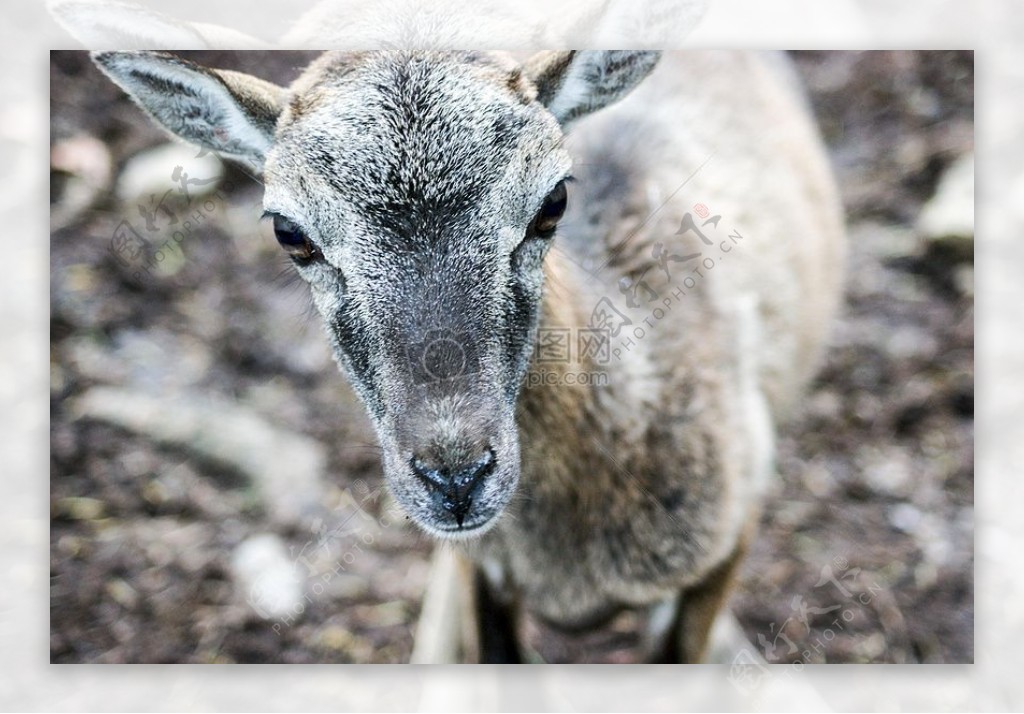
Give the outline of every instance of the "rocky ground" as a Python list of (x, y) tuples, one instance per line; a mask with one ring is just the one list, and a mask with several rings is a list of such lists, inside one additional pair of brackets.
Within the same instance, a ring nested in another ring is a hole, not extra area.
[[(364, 414), (333, 365), (302, 285), (296, 284), (266, 226), (258, 226), (260, 187), (242, 171), (187, 149), (169, 150), (162, 135), (77, 52), (58, 52), (51, 62), (51, 656), (54, 662), (396, 662), (409, 659), (431, 544), (390, 508), (381, 490), (378, 454)], [(851, 264), (846, 309), (802, 418), (781, 438), (779, 471), (754, 549), (731, 603), (752, 647), (770, 662), (968, 662), (973, 660), (973, 55), (968, 52), (906, 53), (794, 53), (832, 152), (850, 219)], [(285, 82), (310, 58), (305, 53), (279, 53), (245, 69)], [(630, 638), (624, 630), (591, 644), (587, 658), (623, 662)], [(204, 53), (203, 63), (244, 68), (233, 53)], [(560, 659), (569, 650), (532, 632), (547, 659)]]

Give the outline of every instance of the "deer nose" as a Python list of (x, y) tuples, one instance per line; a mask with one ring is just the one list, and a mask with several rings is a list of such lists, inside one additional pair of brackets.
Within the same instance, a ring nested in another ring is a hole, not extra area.
[(488, 475), (495, 470), (495, 455), (493, 449), (489, 449), (474, 461), (456, 466), (440, 464), (414, 456), (411, 461), (412, 471), (424, 484), (445, 511), (451, 513), (460, 529), (473, 504), (473, 498)]

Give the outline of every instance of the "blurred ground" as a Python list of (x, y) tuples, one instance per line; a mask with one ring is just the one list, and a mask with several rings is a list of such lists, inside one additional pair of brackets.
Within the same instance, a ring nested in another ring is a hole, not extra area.
[[(257, 227), (259, 186), (235, 167), (225, 167), (222, 194), (199, 195), (217, 185), (191, 184), (187, 205), (183, 192), (126, 180), (164, 137), (79, 53), (59, 52), (51, 62), (51, 597), (51, 659), (58, 662), (332, 662), (405, 661), (409, 655), (431, 545), (379, 498), (379, 463), (364, 415), (335, 368), (307, 303), (266, 227)], [(833, 337), (828, 363), (806, 402), (806, 413), (781, 441), (779, 469), (759, 539), (731, 604), (754, 647), (771, 662), (964, 662), (973, 660), (973, 247), (970, 239), (917, 229), (920, 214), (956, 161), (973, 152), (973, 58), (971, 53), (871, 53), (795, 53), (836, 164), (850, 219), (851, 264), (846, 312)], [(312, 55), (279, 52), (246, 69), (286, 82)], [(324, 464), (295, 462), (302, 435), (314, 439)], [(213, 66), (243, 68), (236, 54), (212, 52), (200, 59)], [(621, 659), (613, 636), (593, 658)], [(150, 156), (169, 178), (176, 160)], [(185, 234), (183, 222), (199, 213), (195, 229)], [(113, 235), (129, 240), (111, 251)], [(89, 391), (105, 384), (117, 392)]]

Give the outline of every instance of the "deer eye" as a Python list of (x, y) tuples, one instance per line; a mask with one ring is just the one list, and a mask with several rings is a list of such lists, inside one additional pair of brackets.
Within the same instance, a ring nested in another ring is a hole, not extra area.
[(564, 214), (567, 204), (567, 193), (564, 179), (561, 180), (547, 196), (532, 223), (532, 233), (542, 237), (549, 237), (554, 231), (559, 221)]
[(275, 235), (280, 245), (290, 257), (300, 261), (308, 261), (322, 256), (320, 251), (300, 227), (290, 220), (280, 215), (274, 215), (273, 218)]

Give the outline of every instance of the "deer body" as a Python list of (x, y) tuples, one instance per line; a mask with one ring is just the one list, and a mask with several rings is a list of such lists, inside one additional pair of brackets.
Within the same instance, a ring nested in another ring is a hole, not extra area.
[[(386, 478), (394, 496), (418, 525), (439, 538), (455, 540), (474, 566), (466, 614), (478, 624), (472, 650), (486, 660), (517, 658), (516, 618), (524, 610), (564, 629), (586, 629), (623, 608), (673, 608), (651, 656), (697, 661), (754, 525), (772, 462), (773, 434), (813, 371), (840, 292), (843, 240), (838, 201), (820, 142), (780, 59), (743, 53), (620, 52), (541, 53), (521, 64), (506, 56), (463, 53), (327, 54), (286, 90), (234, 73), (217, 73), (163, 54), (103, 53), (97, 63), (159, 121), (183, 137), (264, 166), (267, 206), (281, 243), (309, 284), (340, 365), (367, 406), (381, 442)], [(572, 351), (571, 360), (544, 364), (530, 359), (539, 331), (568, 328), (573, 341), (610, 302), (626, 325), (611, 339), (606, 360)], [(696, 203), (719, 216), (718, 223), (692, 223)], [(574, 384), (580, 371), (607, 375), (602, 384)], [(564, 187), (573, 165), (578, 179)], [(728, 224), (739, 238), (716, 230)]]
[[(499, 588), (511, 586), (527, 609), (554, 623), (583, 626), (626, 605), (650, 605), (699, 583), (740, 545), (758, 514), (759, 501), (772, 467), (773, 430), (813, 373), (840, 290), (843, 247), (837, 197), (816, 135), (776, 58), (724, 53), (672, 53), (629, 97), (573, 127), (569, 142), (575, 163), (587, 166), (559, 235), (560, 246), (548, 256), (549, 286), (541, 326), (587, 325), (601, 297), (610, 297), (633, 322), (610, 341), (621, 353), (604, 364), (570, 365), (570, 369), (607, 371), (608, 387), (526, 387), (520, 402), (523, 499), (482, 543), (480, 559), (489, 560)], [(724, 253), (689, 236), (672, 235), (696, 202), (726, 217), (743, 238)], [(657, 299), (630, 311), (619, 288), (621, 278), (644, 275), (659, 288)], [(675, 281), (668, 284), (652, 257), (652, 247), (660, 241), (669, 253), (689, 256), (699, 251), (716, 261), (710, 269), (699, 259), (674, 267)], [(657, 306), (665, 315), (654, 322), (650, 312)], [(694, 288), (684, 286), (684, 276), (694, 278)], [(679, 185), (707, 161), (686, 186)], [(604, 271), (581, 269), (608, 264)]]

